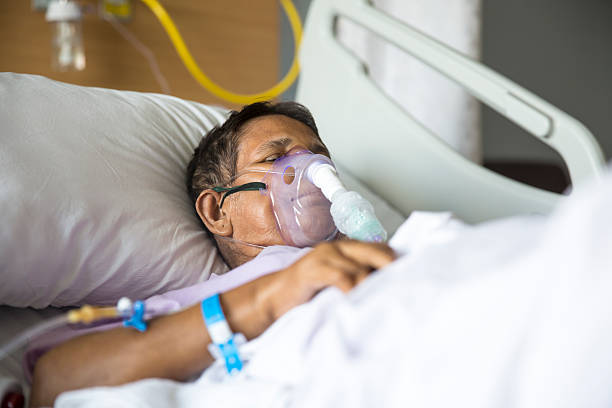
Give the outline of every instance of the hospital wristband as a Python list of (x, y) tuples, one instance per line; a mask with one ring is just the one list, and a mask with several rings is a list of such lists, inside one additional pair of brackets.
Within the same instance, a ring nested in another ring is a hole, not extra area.
[(238, 346), (235, 340), (235, 336), (232, 332), (223, 313), (218, 294), (205, 299), (201, 303), (201, 309), (205, 324), (212, 342), (218, 349), (220, 355), (224, 358), (228, 374), (234, 374), (240, 371), (243, 366), (242, 361), (238, 352)]

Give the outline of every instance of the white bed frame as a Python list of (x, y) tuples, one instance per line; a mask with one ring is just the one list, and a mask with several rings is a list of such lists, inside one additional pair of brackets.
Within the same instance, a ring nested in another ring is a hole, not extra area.
[(499, 217), (523, 213), (548, 213), (562, 196), (525, 185), (496, 174), (464, 158), (385, 95), (369, 76), (363, 62), (338, 42), (334, 30), (338, 16), (344, 17), (382, 37), (459, 84), (471, 94), (559, 152), (567, 165), (573, 187), (579, 186), (588, 179), (600, 177), (605, 166), (604, 155), (590, 132), (578, 121), (499, 74), (376, 9), (367, 0), (313, 0), (306, 21), (300, 56), (302, 70), (296, 99), (312, 110), (324, 140), (334, 154), (334, 158), (374, 191), (407, 216), (413, 210), (450, 210), (468, 222), (478, 222)]

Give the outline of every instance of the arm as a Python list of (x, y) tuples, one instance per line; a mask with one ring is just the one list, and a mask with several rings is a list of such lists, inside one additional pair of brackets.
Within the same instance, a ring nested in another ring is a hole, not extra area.
[[(184, 380), (200, 372), (211, 364), (213, 360), (206, 349), (210, 340), (198, 304), (178, 313), (151, 320), (147, 332), (141, 333), (125, 327), (87, 335), (66, 342), (46, 353), (38, 362), (35, 369), (32, 392), (32, 406), (51, 405), (59, 393), (69, 390), (100, 385), (117, 385), (150, 377)], [(350, 241), (339, 241), (320, 245), (288, 268), (262, 277), (221, 295), (221, 303), (228, 322), (234, 332), (241, 332), (249, 339), (256, 337), (278, 318), (291, 308), (307, 301), (319, 291), (328, 286), (336, 286), (346, 292), (366, 277), (368, 273), (385, 265), (393, 259), (393, 253), (387, 246)]]
[[(210, 339), (201, 314), (200, 305), (196, 304), (178, 313), (151, 320), (147, 331), (142, 333), (130, 328), (118, 328), (75, 338), (54, 348), (40, 358), (35, 367), (32, 391), (31, 406), (50, 405), (62, 391), (102, 385), (118, 385), (150, 377), (184, 380), (200, 372), (211, 364), (213, 360), (206, 349)], [(228, 321), (233, 331), (242, 333), (249, 338), (257, 337), (271, 322), (267, 322), (268, 316), (255, 305), (259, 287), (267, 283), (263, 279), (272, 280), (265, 275), (260, 282), (254, 281), (221, 295), (221, 303)], [(263, 298), (258, 300), (262, 306)]]

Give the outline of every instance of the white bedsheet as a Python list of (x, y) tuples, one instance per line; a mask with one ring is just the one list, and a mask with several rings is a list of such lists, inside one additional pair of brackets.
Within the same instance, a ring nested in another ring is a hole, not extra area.
[(220, 364), (212, 366), (196, 382), (185, 384), (153, 379), (113, 388), (96, 388), (63, 394), (57, 402), (58, 407), (211, 406), (236, 407), (439, 407), (458, 406), (481, 407), (612, 407), (612, 174), (604, 186), (595, 186), (572, 197), (549, 218), (517, 217), (468, 228), (452, 222), (446, 214), (421, 218), (425, 223), (407, 221), (393, 240), (406, 254), (345, 296), (335, 289), (328, 289), (307, 304), (290, 311), (258, 339), (247, 344), (243, 352), (251, 360), (240, 375), (227, 379)]

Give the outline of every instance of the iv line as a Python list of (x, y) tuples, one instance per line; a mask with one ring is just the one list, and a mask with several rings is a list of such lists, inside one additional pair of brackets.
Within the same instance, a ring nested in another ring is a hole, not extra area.
[(302, 34), (302, 28), (300, 18), (294, 5), (291, 0), (279, 0), (288, 18), (292, 28), (294, 39), (294, 58), (291, 66), (284, 78), (271, 88), (265, 91), (255, 94), (241, 94), (235, 93), (224, 88), (212, 81), (199, 67), (190, 53), (173, 21), (158, 0), (142, 0), (151, 10), (160, 22), (170, 38), (179, 56), (190, 73), (203, 87), (216, 96), (229, 102), (246, 105), (254, 102), (272, 99), (279, 95), (290, 87), (297, 78), (299, 73), (298, 52)]
[(68, 324), (82, 323), (87, 324), (91, 323), (97, 320), (125, 316), (126, 312), (120, 307), (96, 307), (85, 305), (78, 309), (74, 309), (50, 319), (41, 322), (27, 329), (13, 338), (7, 344), (0, 344), (0, 361), (1, 361), (27, 342), (50, 330), (58, 328)]

